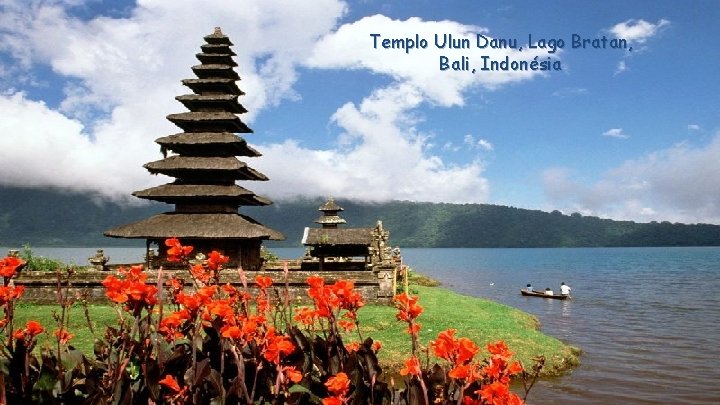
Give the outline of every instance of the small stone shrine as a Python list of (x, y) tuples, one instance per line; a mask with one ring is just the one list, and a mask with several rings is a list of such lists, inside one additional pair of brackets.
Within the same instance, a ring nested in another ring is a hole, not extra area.
[[(146, 260), (148, 267), (166, 266), (164, 240), (169, 237), (179, 237), (184, 245), (193, 245), (196, 251), (206, 253), (216, 249), (235, 261), (228, 265), (240, 265), (247, 270), (259, 270), (262, 264), (260, 249), (262, 241), (267, 239), (282, 240), (284, 235), (238, 213), (239, 206), (263, 206), (273, 203), (234, 183), (238, 181), (266, 181), (267, 177), (251, 168), (237, 157), (259, 157), (260, 153), (248, 145), (244, 139), (236, 134), (253, 132), (237, 115), (248, 111), (238, 102), (238, 96), (245, 95), (235, 84), (240, 79), (234, 69), (237, 65), (233, 59), (232, 43), (217, 27), (214, 33), (204, 37), (206, 42), (196, 56), (201, 63), (191, 68), (197, 78), (181, 81), (194, 93), (175, 97), (191, 111), (168, 115), (167, 119), (184, 131), (156, 139), (165, 158), (143, 165), (150, 173), (166, 175), (175, 178), (174, 182), (132, 193), (136, 197), (175, 205), (174, 211), (160, 214), (138, 222), (117, 227), (103, 233), (109, 237), (145, 239), (147, 250)], [(152, 250), (154, 244), (158, 249), (157, 256)]]
[(322, 228), (315, 228), (305, 227), (302, 242), (306, 249), (306, 256), (302, 264), (302, 270), (333, 271), (354, 271), (358, 272), (369, 271), (373, 274), (374, 282), (379, 284), (377, 298), (389, 297), (393, 295), (397, 271), (401, 265), (399, 251), (393, 252), (388, 245), (389, 233), (383, 229), (381, 220), (374, 228), (339, 228), (338, 225), (347, 223), (337, 214), (344, 210), (331, 198), (317, 209), (324, 214), (314, 222), (320, 224)]

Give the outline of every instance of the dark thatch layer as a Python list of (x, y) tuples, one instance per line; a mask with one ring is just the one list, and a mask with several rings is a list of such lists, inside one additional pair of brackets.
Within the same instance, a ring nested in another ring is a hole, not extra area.
[(239, 65), (233, 60), (231, 55), (215, 54), (199, 53), (195, 56), (201, 63), (208, 64), (224, 64), (236, 67)]
[(179, 154), (190, 156), (220, 156), (224, 157), (237, 156), (258, 157), (262, 155), (256, 150), (248, 145), (244, 139), (232, 133), (226, 132), (222, 133), (208, 132), (197, 132), (195, 133), (181, 133), (158, 138), (155, 142), (170, 150)]
[(239, 95), (244, 95), (245, 93), (240, 90), (233, 79), (215, 78), (211, 78), (209, 79), (183, 79), (182, 84), (190, 88), (195, 94), (214, 93), (221, 93)]
[(237, 102), (237, 95), (213, 94), (204, 95), (190, 94), (178, 96), (174, 98), (181, 102), (187, 108), (192, 111), (225, 111), (240, 114), (246, 113), (247, 111), (242, 105)]
[(217, 54), (223, 54), (235, 56), (236, 54), (230, 49), (229, 44), (217, 44), (209, 43), (207, 44), (201, 45), (201, 49), (204, 53)]
[(261, 206), (273, 204), (270, 200), (257, 196), (251, 191), (237, 185), (216, 185), (194, 184), (167, 184), (134, 192), (131, 195), (141, 198), (171, 203), (176, 202), (181, 203), (185, 203), (190, 200), (195, 201), (226, 201), (236, 203), (237, 205), (256, 206)]
[(215, 27), (213, 33), (208, 35), (204, 36), (205, 41), (210, 44), (222, 44), (232, 46), (233, 44), (227, 36), (223, 34), (220, 27)]
[(154, 174), (160, 173), (174, 177), (188, 177), (192, 178), (213, 176), (213, 174), (227, 178), (234, 178), (238, 180), (252, 180), (265, 181), (269, 179), (266, 176), (259, 172), (249, 167), (243, 162), (234, 157), (200, 157), (178, 156), (170, 156), (170, 157), (157, 161), (147, 163), (143, 166), (149, 171)]
[(196, 65), (191, 68), (198, 78), (230, 78), (235, 80), (239, 80), (239, 75), (234, 70), (232, 66), (224, 64), (202, 64), (200, 65)]
[(310, 246), (333, 245), (349, 245), (370, 246), (372, 239), (371, 235), (373, 230), (372, 228), (350, 228), (334, 229), (312, 228), (306, 227), (303, 237), (302, 244)]
[(229, 239), (260, 239), (283, 240), (284, 236), (279, 232), (266, 227), (251, 218), (236, 213), (162, 213), (138, 222), (117, 227), (105, 232), (104, 235), (111, 237), (145, 239), (160, 239), (170, 237), (186, 238)]
[(241, 133), (246, 133), (250, 132), (250, 128), (245, 125), (236, 115), (231, 112), (222, 111), (220, 112), (187, 112), (167, 115), (167, 119), (187, 132), (205, 132), (202, 128), (223, 128), (224, 132)]
[(317, 209), (320, 211), (330, 211), (334, 212), (343, 211), (344, 209), (337, 204), (334, 200), (333, 198), (330, 198), (322, 205)]
[(323, 215), (314, 221), (315, 223), (322, 224), (345, 224), (346, 220), (336, 215)]

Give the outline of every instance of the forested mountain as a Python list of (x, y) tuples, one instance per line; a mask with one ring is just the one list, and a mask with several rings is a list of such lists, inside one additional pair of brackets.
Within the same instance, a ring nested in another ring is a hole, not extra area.
[[(390, 233), (392, 246), (405, 247), (559, 247), (596, 246), (720, 246), (720, 225), (693, 225), (662, 223), (637, 223), (629, 221), (616, 221), (572, 214), (568, 216), (556, 211), (550, 213), (504, 206), (480, 204), (417, 203), (413, 202), (361, 203), (338, 199), (338, 203), (345, 209), (340, 215), (347, 220), (347, 227), (373, 227), (378, 219)], [(120, 205), (87, 195), (56, 190), (2, 187), (0, 191), (0, 246), (20, 246), (27, 243), (33, 246), (102, 246), (139, 245), (143, 242), (103, 237), (102, 232), (113, 227), (145, 218), (156, 213), (172, 210), (170, 206), (158, 203), (135, 206)], [(271, 242), (269, 246), (299, 246), (304, 226), (318, 226), (312, 222), (322, 214), (316, 209), (323, 203), (322, 199), (301, 199), (293, 201), (276, 201), (274, 205), (266, 207), (242, 207), (241, 212), (268, 226), (284, 233), (287, 239), (281, 243)]]

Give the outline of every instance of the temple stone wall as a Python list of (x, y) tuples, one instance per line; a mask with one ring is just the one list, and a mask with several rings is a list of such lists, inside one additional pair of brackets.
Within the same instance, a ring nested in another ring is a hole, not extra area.
[[(338, 280), (348, 280), (354, 282), (357, 290), (361, 293), (366, 302), (389, 303), (392, 297), (392, 268), (379, 271), (360, 270), (306, 271), (299, 260), (288, 262), (287, 285), (292, 302), (308, 304), (306, 279), (313, 275), (323, 276), (329, 285)], [(58, 278), (54, 273), (42, 272), (22, 272), (14, 281), (15, 285), (22, 285), (26, 288), (21, 301), (39, 303), (57, 303)], [(108, 303), (102, 282), (109, 274), (118, 274), (114, 271), (80, 270), (70, 280), (70, 295), (79, 300), (84, 299), (91, 303)], [(271, 297), (284, 299), (286, 281), (282, 261), (267, 264), (265, 271), (250, 271), (244, 272), (247, 279), (250, 292), (255, 294), (254, 281), (256, 275), (270, 276), (273, 280)], [(221, 284), (229, 283), (237, 287), (242, 287), (238, 271), (234, 269), (224, 269), (221, 274)], [(185, 279), (187, 288), (192, 286), (190, 274), (184, 270), (166, 270), (162, 273), (165, 280), (172, 275)], [(157, 271), (150, 270), (147, 283), (152, 284), (157, 283)], [(68, 284), (63, 282), (61, 287), (65, 288)]]

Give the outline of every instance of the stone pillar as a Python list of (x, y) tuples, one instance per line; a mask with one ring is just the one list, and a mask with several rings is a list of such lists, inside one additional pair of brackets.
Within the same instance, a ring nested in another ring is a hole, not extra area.
[(377, 276), (379, 284), (379, 289), (377, 295), (378, 298), (391, 298), (395, 295), (395, 291), (393, 289), (394, 285), (395, 273), (395, 267), (391, 266), (376, 266), (374, 270)]

